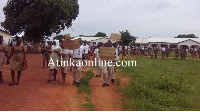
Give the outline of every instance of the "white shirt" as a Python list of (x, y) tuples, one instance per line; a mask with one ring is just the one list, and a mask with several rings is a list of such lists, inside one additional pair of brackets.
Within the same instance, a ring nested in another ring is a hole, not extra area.
[(96, 58), (99, 58), (99, 48), (97, 48), (94, 50), (94, 54), (96, 55)]
[(80, 48), (73, 50), (73, 58), (83, 59), (82, 58), (82, 52), (83, 50), (80, 46)]
[(119, 59), (118, 52), (119, 54), (118, 49), (117, 47), (116, 51), (115, 60), (118, 61)]
[(165, 51), (165, 48), (163, 46), (162, 51)]
[(87, 45), (83, 46), (83, 53), (86, 54), (88, 53), (89, 49), (90, 49), (88, 45), (86, 44)]

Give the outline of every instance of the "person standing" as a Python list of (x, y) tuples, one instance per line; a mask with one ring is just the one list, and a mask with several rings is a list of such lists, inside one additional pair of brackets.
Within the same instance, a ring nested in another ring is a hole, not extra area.
[[(111, 61), (113, 60), (104, 60), (103, 71), (103, 78), (104, 82), (102, 86), (104, 87), (105, 86), (109, 86), (110, 79), (112, 78), (112, 65), (107, 64)], [(106, 47), (112, 47), (112, 43), (109, 39), (107, 43), (106, 42)], [(106, 77), (106, 73), (108, 72), (108, 74)], [(102, 52), (104, 51), (99, 51)]]
[(200, 47), (197, 51), (199, 56), (199, 60), (200, 58)]
[(89, 44), (88, 46), (85, 40), (82, 50), (83, 48), (82, 60), (84, 65), (83, 68), (83, 72), (87, 71), (86, 70), (86, 68), (87, 66), (85, 61), (87, 61), (89, 57), (88, 55), (89, 53), (89, 49), (90, 51)]
[[(73, 70), (73, 85), (77, 85), (77, 87), (79, 87), (80, 81), (81, 66), (82, 61), (82, 57), (83, 47), (79, 47), (81, 48), (78, 48), (74, 50), (73, 51), (73, 59), (74, 63)], [(81, 45), (81, 40), (79, 40), (79, 41)]]
[(96, 72), (96, 77), (101, 77), (102, 73), (102, 69), (101, 60), (99, 56), (100, 51), (99, 47), (101, 46), (99, 45), (98, 44), (95, 50), (94, 49), (94, 53), (96, 60), (96, 70), (97, 74)]
[(184, 60), (185, 60), (186, 55), (187, 53), (185, 47), (183, 47), (181, 51), (181, 59)]
[(166, 47), (166, 58), (168, 59), (170, 52), (170, 48), (168, 47)]
[(116, 49), (115, 57), (115, 61), (113, 62), (112, 71), (112, 76), (111, 77), (112, 79), (111, 80), (113, 84), (115, 81), (116, 74), (117, 68), (116, 62), (117, 63), (119, 59), (119, 48), (117, 47), (117, 43), (115, 43), (114, 46)]
[[(69, 60), (73, 61), (73, 50), (70, 50), (69, 59)], [(70, 66), (70, 71), (72, 71), (73, 66)]]
[(49, 52), (46, 51), (49, 51), (51, 47), (49, 46), (51, 45), (48, 45), (47, 41), (44, 40), (42, 44), (41, 52), (43, 57), (43, 68), (42, 69), (46, 68), (45, 67), (45, 62), (46, 60), (47, 67), (48, 67), (50, 55)]
[[(25, 50), (23, 45), (21, 45), (22, 41), (22, 38), (20, 37), (16, 37), (16, 44), (13, 45), (11, 49), (11, 53), (7, 60), (7, 64), (9, 64), (9, 60), (13, 57), (11, 67), (11, 72), (12, 82), (8, 84), (10, 85), (8, 86), (11, 86), (15, 84), (15, 85), (19, 85), (19, 81), (21, 76), (21, 71), (25, 70), (25, 64), (27, 61)], [(18, 71), (17, 80), (15, 83), (15, 71)]]
[(54, 75), (53, 73), (54, 78), (53, 81), (56, 81), (57, 72), (59, 65), (59, 63), (58, 63), (60, 60), (61, 55), (62, 51), (62, 49), (59, 45), (59, 40), (54, 40), (52, 44), (51, 49), (50, 51), (47, 51), (51, 53), (50, 58), (49, 65), (50, 69), (49, 74), (49, 80), (48, 78), (47, 82), (51, 82), (51, 76), (53, 71), (54, 71)]
[(0, 83), (4, 83), (3, 82), (2, 69), (5, 61), (6, 60), (4, 59), (8, 57), (8, 53), (6, 47), (6, 46), (3, 42), (3, 36), (0, 35), (0, 58), (1, 56), (0, 61)]
[(155, 46), (154, 51), (155, 59), (157, 59), (158, 52), (158, 48), (156, 47)]
[(162, 59), (164, 59), (166, 52), (166, 51), (165, 47), (162, 47), (161, 49)]
[(175, 54), (175, 56), (174, 60), (177, 60), (179, 56), (179, 49), (177, 48), (175, 48), (175, 52), (174, 50)]
[(61, 64), (62, 62), (61, 71), (62, 75), (63, 83), (65, 83), (65, 77), (66, 79), (68, 65), (69, 64), (68, 61), (69, 63), (69, 58), (70, 50), (64, 48), (63, 43), (61, 47), (62, 49), (62, 59)]

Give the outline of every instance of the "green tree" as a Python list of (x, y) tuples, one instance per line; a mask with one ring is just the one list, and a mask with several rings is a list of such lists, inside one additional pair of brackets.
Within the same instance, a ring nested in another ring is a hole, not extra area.
[(73, 19), (74, 20), (75, 20), (79, 13), (79, 9), (78, 0), (8, 0), (7, 4), (3, 9), (3, 11), (5, 15), (5, 21), (1, 23), (5, 30), (9, 32), (14, 35), (24, 32), (26, 37), (27, 37), (35, 42), (39, 42), (44, 36), (48, 36), (48, 37), (55, 33), (58, 34), (63, 30), (67, 28), (71, 27)]
[(96, 37), (107, 37), (107, 35), (106, 34), (102, 32), (98, 32), (95, 36)]
[(59, 42), (63, 42), (61, 41), (65, 38), (64, 37), (63, 35), (58, 35), (54, 37), (53, 40), (59, 40)]
[(197, 37), (193, 34), (187, 34), (189, 35), (182, 34), (184, 35), (179, 35), (176, 37), (173, 38), (199, 38)]
[(126, 45), (126, 46), (131, 44), (134, 45), (135, 43), (136, 37), (132, 36), (131, 35), (129, 31), (127, 30), (125, 31), (120, 31), (121, 35), (121, 40), (122, 40), (124, 45)]

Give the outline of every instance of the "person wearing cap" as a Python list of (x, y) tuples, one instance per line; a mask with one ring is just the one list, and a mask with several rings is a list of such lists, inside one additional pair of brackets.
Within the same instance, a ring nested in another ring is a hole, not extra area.
[(6, 49), (6, 46), (3, 42), (3, 36), (0, 35), (0, 58), (1, 56), (0, 61), (0, 83), (4, 83), (3, 82), (2, 69), (5, 61), (5, 57), (6, 59), (8, 57), (8, 53)]
[(61, 63), (58, 63), (60, 59), (62, 51), (62, 49), (59, 45), (59, 40), (54, 40), (52, 44), (51, 49), (50, 51), (46, 51), (50, 53), (51, 53), (50, 58), (49, 65), (50, 69), (49, 74), (49, 78), (47, 82), (51, 82), (51, 76), (53, 71), (54, 71), (54, 75), (53, 73), (54, 78), (53, 81), (56, 81), (57, 71), (60, 64)]

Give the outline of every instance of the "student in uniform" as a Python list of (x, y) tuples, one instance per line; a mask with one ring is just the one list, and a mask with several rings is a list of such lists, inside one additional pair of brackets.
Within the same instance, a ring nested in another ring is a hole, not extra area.
[[(78, 48), (74, 50), (73, 51), (73, 59), (74, 63), (73, 70), (73, 81), (74, 79), (73, 84), (73, 85), (77, 85), (77, 88), (79, 86), (80, 82), (80, 74), (81, 70), (82, 56), (83, 48), (81, 47), (79, 48)], [(81, 40), (79, 41), (80, 43), (81, 45)]]
[[(105, 60), (103, 61), (107, 63), (105, 64), (104, 62), (103, 69), (103, 78), (104, 82), (102, 86), (105, 87), (105, 86), (109, 86), (109, 83), (112, 76), (112, 66), (110, 66), (109, 67), (108, 62), (112, 60)], [(112, 43), (109, 39), (107, 43), (106, 42), (106, 47), (112, 47)], [(108, 75), (106, 77), (106, 74), (108, 71)], [(101, 50), (100, 52), (102, 52)]]
[(158, 48), (156, 47), (155, 46), (154, 51), (155, 59), (157, 59), (158, 52)]
[(89, 49), (90, 51), (89, 44), (88, 46), (85, 40), (82, 50), (83, 48), (82, 61), (84, 62), (83, 71), (84, 73), (86, 70), (87, 65), (84, 64), (86, 64), (85, 61), (87, 61), (88, 57), (89, 59), (88, 53), (89, 55)]
[[(7, 60), (7, 64), (9, 64), (9, 60), (13, 57), (11, 67), (11, 72), (12, 82), (8, 84), (10, 85), (8, 86), (11, 86), (15, 84), (15, 85), (19, 85), (19, 81), (21, 76), (21, 71), (25, 70), (25, 65), (24, 65), (27, 59), (26, 56), (25, 50), (23, 45), (21, 45), (22, 41), (22, 38), (20, 37), (16, 37), (16, 44), (13, 45), (11, 49), (11, 53)], [(15, 71), (18, 71), (17, 80), (15, 83)]]
[(101, 77), (102, 73), (102, 69), (101, 60), (99, 56), (100, 51), (99, 47), (100, 49), (100, 45), (97, 45), (96, 50), (95, 48), (94, 53), (96, 60), (96, 66), (97, 64), (96, 69), (96, 73), (97, 71), (96, 76), (97, 77)]
[(185, 47), (183, 47), (181, 51), (181, 59), (184, 60), (185, 60), (186, 55), (187, 53)]
[(131, 49), (129, 45), (127, 48), (127, 55), (128, 53), (127, 59), (130, 59), (130, 55)]
[(116, 73), (117, 65), (116, 64), (119, 59), (119, 48), (117, 47), (117, 43), (115, 43), (114, 46), (116, 49), (115, 57), (115, 61), (113, 62), (112, 71), (112, 78), (111, 76), (112, 80), (111, 80), (113, 84), (115, 81)]
[(3, 42), (3, 37), (4, 36), (0, 35), (0, 58), (1, 56), (0, 61), (0, 83), (3, 83), (2, 70), (5, 60), (5, 58), (9, 57), (8, 56), (8, 53), (6, 47), (6, 46)]
[(166, 52), (166, 51), (165, 47), (162, 47), (161, 49), (162, 59), (164, 59)]
[(190, 51), (192, 59), (195, 57), (195, 53), (194, 48), (191, 48)]
[(166, 47), (166, 58), (168, 59), (170, 52), (170, 48), (168, 47)]
[(51, 82), (51, 76), (53, 71), (54, 71), (54, 75), (53, 73), (54, 78), (53, 81), (56, 81), (57, 71), (60, 64), (61, 63), (58, 63), (60, 59), (62, 51), (62, 49), (59, 45), (59, 40), (54, 40), (52, 44), (51, 49), (50, 51), (47, 51), (51, 53), (50, 58), (49, 65), (50, 69), (49, 74), (49, 80), (48, 78), (47, 82)]
[(63, 83), (65, 83), (65, 79), (66, 77), (67, 71), (69, 64), (69, 60), (70, 50), (64, 48), (63, 44), (61, 45), (62, 51), (62, 55), (61, 53), (62, 58), (60, 59), (62, 59), (61, 64), (62, 62), (61, 69)]
[(197, 51), (199, 56), (199, 60), (200, 58), (200, 47)]
[(177, 48), (175, 48), (174, 53), (175, 51), (175, 56), (174, 60), (177, 60), (179, 56), (179, 49)]
[[(71, 59), (72, 62), (73, 60), (73, 50), (70, 50), (69, 59)], [(73, 67), (71, 66), (70, 66), (70, 70), (71, 72)]]
[(49, 52), (46, 52), (50, 50), (50, 45), (48, 45), (47, 41), (43, 40), (41, 51), (43, 58), (43, 65), (42, 69), (46, 68), (45, 67), (45, 60), (48, 68), (48, 66), (50, 56)]

